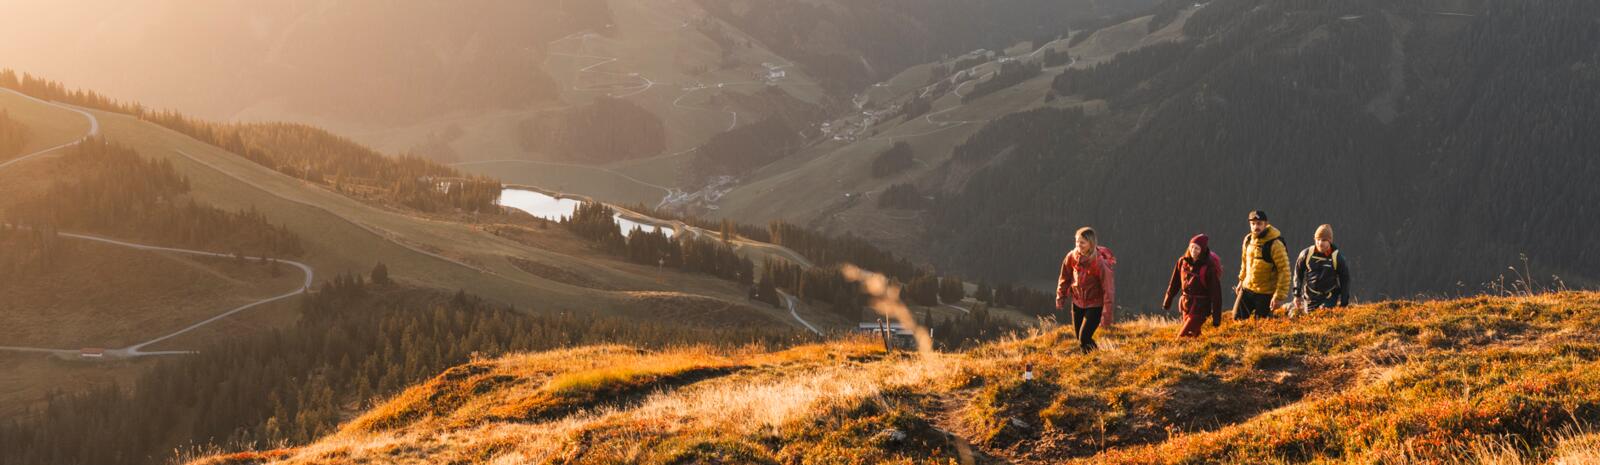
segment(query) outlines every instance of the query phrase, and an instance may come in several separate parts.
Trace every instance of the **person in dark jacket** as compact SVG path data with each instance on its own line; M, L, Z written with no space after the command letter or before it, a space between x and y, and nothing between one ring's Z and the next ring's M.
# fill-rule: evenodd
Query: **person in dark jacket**
M1198 337L1207 318L1211 318L1214 326L1220 326L1222 315L1222 287L1220 279L1223 270L1220 257L1210 250L1208 236L1201 234L1193 237L1184 256L1179 259L1174 268L1162 305L1163 309L1170 310L1174 298L1178 297L1179 310L1184 317L1180 337Z
M1301 252L1295 262L1292 288L1295 299L1293 307L1307 313L1316 309L1348 306L1350 298L1350 265L1348 259L1342 256L1338 248L1333 242L1333 231L1330 225L1324 224L1317 229L1314 236L1314 244Z
M1114 257L1108 248L1100 246L1093 228L1083 227L1076 232L1076 248L1065 256L1061 266L1056 297L1056 310L1063 310L1070 306L1075 330L1082 351L1088 353L1098 348L1093 336L1102 322L1107 325L1112 324L1115 301Z

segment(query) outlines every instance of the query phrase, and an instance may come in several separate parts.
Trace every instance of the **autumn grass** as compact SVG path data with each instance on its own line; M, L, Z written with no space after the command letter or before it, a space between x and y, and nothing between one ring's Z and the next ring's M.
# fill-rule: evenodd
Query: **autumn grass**
M842 340L769 353L750 348L688 347L651 353L620 346L603 346L512 356L458 366L399 395L345 426L338 434L300 450L284 463L340 463L365 459L386 463L539 463L577 456L576 463L685 463L711 459L747 463L780 460L772 444L794 443L807 449L787 451L787 456L808 455L818 446L839 456L853 456L872 448L854 442L854 434L832 434L836 441L824 447L798 439L819 437L838 428L818 426L817 418L852 423L852 432L921 424L913 430L925 434L882 441L944 441L908 402L885 400L912 395L910 388L932 386L954 373L960 359L949 356L886 355L872 340ZM923 446L906 446L903 453L926 458ZM840 418L840 412L870 412L873 416Z
M1100 352L1081 354L1066 328L1045 329L957 354L885 354L871 339L845 340L769 352L751 348L688 347L651 353L616 345L517 355L459 366L390 400L331 437L298 450L281 463L960 463L967 443L976 462L1152 464L1225 463L1351 463L1456 464L1594 463L1600 438L1591 427L1600 417L1600 293L1564 293L1515 297L1370 304L1301 319L1226 324L1197 339L1178 339L1176 322L1166 318L1133 319L1106 331ZM1026 382L1019 375L1031 363L1037 378Z
M1027 386L999 371L987 376L1001 381L979 388L965 418L975 439L996 453L1022 459L1073 458L1090 463L1275 463L1279 462L1440 463L1466 456L1470 446L1488 438L1513 438L1533 450L1547 450L1559 442L1554 435L1564 427L1600 417L1600 342L1594 335L1600 315L1595 293L1568 294L1431 302L1396 302L1368 305L1304 319L1228 324L1198 340L1176 340L1176 327L1148 322L1117 327L1109 336L1116 348L1087 356L1065 351L1059 334L1024 340L996 351L1045 366L1044 378ZM993 421L994 417L1017 418L1031 427Z

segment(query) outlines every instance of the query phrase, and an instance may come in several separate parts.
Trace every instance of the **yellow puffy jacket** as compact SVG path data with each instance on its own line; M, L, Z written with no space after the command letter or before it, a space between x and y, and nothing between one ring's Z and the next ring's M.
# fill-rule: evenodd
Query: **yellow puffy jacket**
M1247 234L1243 242L1240 271L1238 277L1242 288L1258 294L1270 294L1281 300L1288 300L1291 284L1291 270L1286 248L1279 230L1269 225L1262 235ZM1262 245L1270 243L1270 257L1262 255Z

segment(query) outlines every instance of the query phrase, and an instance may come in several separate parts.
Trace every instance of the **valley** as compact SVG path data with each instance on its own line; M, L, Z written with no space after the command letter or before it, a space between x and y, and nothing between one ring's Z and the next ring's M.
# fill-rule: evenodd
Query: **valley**
M1562 464L1600 462L1600 369L1597 220L1600 118L1600 5L1581 0L879 0L490 0L468 8L452 2L120 3L20 1L0 24L0 464L114 465L641 463L1171 464L1212 463ZM1268 319L1249 318L1227 291L1260 304Z

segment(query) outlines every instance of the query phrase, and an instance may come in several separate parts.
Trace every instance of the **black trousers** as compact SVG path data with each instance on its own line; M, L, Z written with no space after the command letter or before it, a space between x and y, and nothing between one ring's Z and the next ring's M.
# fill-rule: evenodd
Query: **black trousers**
M1235 318L1239 320L1245 320L1253 317L1258 318L1270 318L1274 315L1272 313L1271 300L1272 296L1269 294L1260 294L1247 290L1241 289L1235 307Z
M1073 305L1072 309L1073 325L1081 348L1085 353L1098 349L1093 337L1101 321L1103 307L1084 308Z
M1337 293L1330 293L1324 296L1320 296L1313 294L1308 296L1307 301L1307 310L1336 308L1339 300Z

